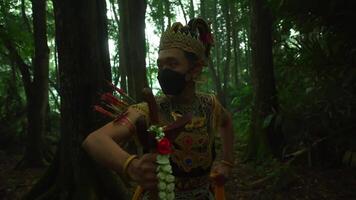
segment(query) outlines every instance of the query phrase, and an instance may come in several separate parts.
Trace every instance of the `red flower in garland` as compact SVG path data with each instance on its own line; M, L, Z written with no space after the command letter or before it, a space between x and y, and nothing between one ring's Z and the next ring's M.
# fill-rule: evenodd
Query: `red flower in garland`
M159 154L171 154L172 152L172 146L169 140L165 137L163 138L159 141L157 145L157 149Z

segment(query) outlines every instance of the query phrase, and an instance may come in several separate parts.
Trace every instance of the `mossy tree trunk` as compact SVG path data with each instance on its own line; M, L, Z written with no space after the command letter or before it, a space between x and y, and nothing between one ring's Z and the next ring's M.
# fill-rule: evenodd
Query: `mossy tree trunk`
M119 5L120 13L120 42L121 40L120 49L120 68L125 68L127 77L128 87L128 91L129 95L138 101L142 100L142 89L148 86L148 83L146 75L146 67L145 58L146 54L145 27L145 22L146 0L131 0L129 1L120 1L120 7Z
M275 141L280 140L273 130L273 126L269 125L268 126L264 125L265 119L278 111L278 106L276 92L273 66L272 43L272 18L266 0L251 0L251 38L252 60L252 70L251 70L254 92L254 96L252 116L251 131L249 140L247 156L251 159L261 160L278 154L274 145Z
M46 4L46 0L38 0L36 1L32 1L32 13L33 35L34 49L33 60L31 64L29 64L21 57L20 52L15 41L11 37L6 28L7 25L0 25L0 38L3 42L5 47L8 52L9 59L16 65L20 72L25 92L26 99L27 119L27 132L26 147L24 156L17 166L18 167L41 167L45 166L46 150L44 149L43 138L46 128L45 126L48 103L48 89L49 67L49 49L47 43ZM32 31L31 29L26 29L26 31ZM24 5L22 2L22 6L24 10ZM28 24L27 18L24 18Z
M108 50L106 8L105 1L93 0L80 0L76 1L66 0L54 0L55 17L56 27L56 39L58 46L58 52L60 80L61 114L61 138L59 146L53 162L46 173L38 182L27 195L24 199L83 199L87 200L94 199L127 199L127 193L117 176L110 171L100 166L88 157L81 147L82 141L88 134L101 126L105 123L93 110L93 105L98 103L98 93L107 90L105 80L111 81L111 75Z

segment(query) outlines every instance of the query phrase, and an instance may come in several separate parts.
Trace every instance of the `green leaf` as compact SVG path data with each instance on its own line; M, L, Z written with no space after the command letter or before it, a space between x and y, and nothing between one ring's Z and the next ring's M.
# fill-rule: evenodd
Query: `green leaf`
M343 157L343 161L342 159L343 164L349 165L350 161L352 157L352 152L350 151L346 151Z
M310 93L314 88L312 87L310 87L306 89L306 94Z
M263 126L263 128L267 128L270 124L275 115L274 113L269 115L264 119Z

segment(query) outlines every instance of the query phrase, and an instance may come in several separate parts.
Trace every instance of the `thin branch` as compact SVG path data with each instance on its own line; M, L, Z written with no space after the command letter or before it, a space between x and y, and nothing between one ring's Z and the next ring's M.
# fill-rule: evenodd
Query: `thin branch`
M194 5L194 1L192 0L190 0L189 13L189 15L190 19L194 18L194 14L195 10Z
M117 25L117 30L119 34L118 35L117 41L120 41L120 36L121 38L120 31L120 20L118 16L118 15L114 2L111 2L110 0L112 10L113 12L115 21ZM119 68L123 67L119 65L117 66L116 66L117 62L116 62L118 57L121 58L119 57L120 53L121 52L117 51L113 59L114 60L114 64L113 67L118 67L117 68L117 70L115 74L115 78L114 82L116 86L119 80L120 74L121 73L119 73L121 69Z
M184 6L181 0L178 1L183 13L184 18L185 22L186 25L187 23L186 13L184 7Z
M55 82L53 80L49 79L50 88L51 87L53 87L56 91L59 95L60 94L59 85Z
M54 81L49 81L49 82L51 85L51 87L49 87L49 91L53 98L56 106L59 110L60 108L60 104L58 98L58 97L59 94L60 95L59 91L56 87L56 85L52 82ZM56 96L51 88L52 86L57 92L58 95L57 95L57 96Z
M23 18L25 25L28 30L29 33L32 33L32 29L28 18L26 14L26 9L25 0L21 0L21 14Z
M111 3L112 11L113 9L114 18L118 28L118 32L119 30L120 24L120 20L119 20L115 5L114 4L113 2L109 2Z
M172 26L171 25L171 19L170 6L170 2L169 0L165 0L164 2L164 6L165 10L164 12L168 20L168 27Z
M56 82L58 86L59 88L60 86L60 80L59 75L58 60L58 53L57 44L57 40L54 40L54 52L53 50L54 56L55 68L56 78Z

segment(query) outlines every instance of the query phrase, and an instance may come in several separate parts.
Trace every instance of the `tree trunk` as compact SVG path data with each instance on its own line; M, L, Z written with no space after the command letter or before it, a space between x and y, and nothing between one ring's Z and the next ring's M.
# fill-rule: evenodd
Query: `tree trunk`
M32 28L29 20L26 14L26 7L25 0L21 0L21 14L25 24L26 28L29 33L32 33ZM32 9L34 10L33 7Z
M128 27L127 26L127 14L124 13L129 11L127 11L127 9L125 1L118 0L119 10L120 21L118 25L119 25L119 36L120 34L119 43L119 62L120 82L120 86L126 93L128 90L128 82L127 78L128 74L127 71L128 65L127 56L128 52L124 49L128 46L128 41L124 39L128 37L128 32L124 28Z
M210 62L211 64L209 67L210 70L214 78L212 79L217 81L214 81L217 94L218 97L220 101L224 98L223 95L224 97L222 86L219 70L220 64L221 66L220 47L220 40L219 42L220 37L218 29L218 21L217 17L218 13L218 9L217 4L219 3L218 0L214 0L213 5L213 10L212 8L213 15L213 32L215 39L214 43L215 42L213 50L215 58L215 59L212 60L216 62Z
M239 61L239 50L240 52L239 43L239 37L237 33L238 31L237 26L233 25L236 24L237 24L238 18L237 20L236 13L235 2L231 2L230 9L231 13L230 11L232 22L231 21L232 37L232 41L234 56L233 75L233 81L235 86L238 86L239 84Z
M169 0L164 0L165 15L167 17L168 23L168 27L172 26L171 25L171 15L170 8L170 4Z
M114 71L117 72L113 75L115 75L114 81L113 79L113 84L116 86L120 79L120 88L124 90L126 93L127 89L126 75L126 71L125 67L121 66L120 65L116 66L116 60L119 58L120 61L120 48L116 53L115 51L114 62L114 66L111 67L115 68L113 69L118 68ZM114 16L114 19L117 26L117 30L119 34L116 35L118 35L116 39L118 41L119 41L121 45L121 35L120 22L118 14L119 9L116 9L116 7L114 1L110 1ZM119 2L116 3L119 5Z
M128 52L126 48L129 46L128 40L125 38L128 38L128 32L126 29L128 25L128 14L125 13L128 12L127 3L128 2L124 1L118 0L119 6L120 23L119 24L120 41L119 46L119 65L121 77L120 85L122 89L126 92L128 91L128 73L127 73L129 61L127 58L128 56Z
M193 0L188 1L190 2L189 5L189 15L190 19L193 19L195 15L194 2Z
M41 166L43 163L43 137L46 129L45 129L48 101L48 90L49 68L49 49L47 44L46 5L46 0L39 0L37 1L32 1L32 10L34 33L35 52L33 66L34 72L34 76L30 91L28 95L29 96L27 105L28 125L29 123L27 138L27 144L24 158L25 164L27 161L30 166Z
M131 0L129 1L120 1L120 29L122 34L120 40L121 38L120 53L120 67L125 67L127 71L128 85L128 91L129 95L138 101L142 101L142 89L148 85L147 81L145 63L145 57L146 53L145 44L145 16L146 4L144 0Z
M209 59L208 67L212 76L213 82L214 83L216 92L219 98L223 95L222 92L221 83L220 85L220 80L219 76L218 76L212 60L212 58Z
M148 79L149 87L152 88L153 86L153 82L155 79L153 71L154 65L155 67L155 61L153 64L152 61L150 58L150 49L149 42L146 38L145 43L146 41L146 55L148 58L148 69L149 73L147 73L148 75Z
M245 35L246 53L246 67L247 75L251 76L250 75L251 67L252 63L251 59L252 55L252 49L251 51L252 46L251 41L252 40L251 35L251 26L247 26L245 30ZM245 8L245 13L247 13L250 17L252 14L252 13L251 9L247 6ZM250 19L250 21L248 20L250 24L252 23L251 20L253 19Z
M252 56L252 78L254 90L254 101L252 115L251 134L249 139L248 150L247 154L248 158L252 158L260 160L265 159L277 153L274 150L274 141L276 140L272 126L264 127L264 121L268 115L275 114L278 110L277 100L274 76L272 50L272 39L271 37L272 21L270 12L264 0L251 0L251 34Z
M56 40L58 44L58 52L60 79L61 111L61 140L54 161L46 173L32 189L27 195L25 199L99 199L127 199L126 191L116 176L110 171L101 167L92 160L88 156L81 147L82 141L88 134L101 126L105 123L99 115L93 111L93 105L97 104L99 100L98 92L109 91L105 81L111 81L111 77L108 47L106 8L105 1L85 0L74 1L68 0L54 0L55 19L56 31Z
M186 25L188 22L186 16L187 18L184 6L182 2L182 0L179 0L178 2L181 8Z
M249 77L250 76L251 64L251 56L250 47L249 47L251 44L247 28L246 30L243 31L244 35L243 33L243 39L245 46L244 52L245 56L245 65L246 73Z
M228 99L226 98L229 96L228 93L228 80L230 80L230 70L231 50L231 18L229 10L230 10L230 4L229 0L224 0L222 3L222 7L224 15L225 20L226 32L226 45L224 48L226 59L225 64L224 62L223 81L223 92L224 94L221 102L223 106L226 106L227 104Z
M200 0L200 15L202 18L207 20L206 5L206 1L204 0Z
M158 10L162 12L160 12L159 22L161 30L161 35L165 30L166 29L165 22L165 17L164 19L165 14L164 11L165 13L164 8L164 3L163 1L159 1L158 5L158 7L159 5Z
M33 34L34 42L34 60L32 64L33 74L33 78L31 78L30 68L21 57L12 41L8 36L4 27L0 26L0 35L9 53L10 58L20 70L23 84L27 101L27 118L28 122L26 147L24 157L16 167L41 167L45 165L43 143L43 136L45 132L45 127L46 111L48 103L48 76L49 54L49 49L47 44L46 5L46 1L44 0L32 1ZM27 18L23 12L23 17L26 22ZM22 10L24 10L24 2L22 2ZM31 26L27 25L27 29Z
M223 96L222 91L220 78L219 78L217 70L219 69L214 66L214 60L215 60L216 65L218 65L218 58L216 58L218 54L216 49L218 45L215 44L214 50L215 54L211 54L211 56L215 56L215 59L214 59L211 57L209 58L208 67L212 77L213 83L215 87L216 92L219 98L220 98ZM204 0L200 0L200 9L201 17L205 19L209 18L208 17L208 12L206 12L207 8L208 8L206 4L208 2ZM213 34L215 35L215 43L217 40L216 33L215 33L217 30L217 21L215 15L217 11L216 12L216 8L214 5L214 9L211 9L215 12L212 14L214 17L214 25L213 23L214 30Z

